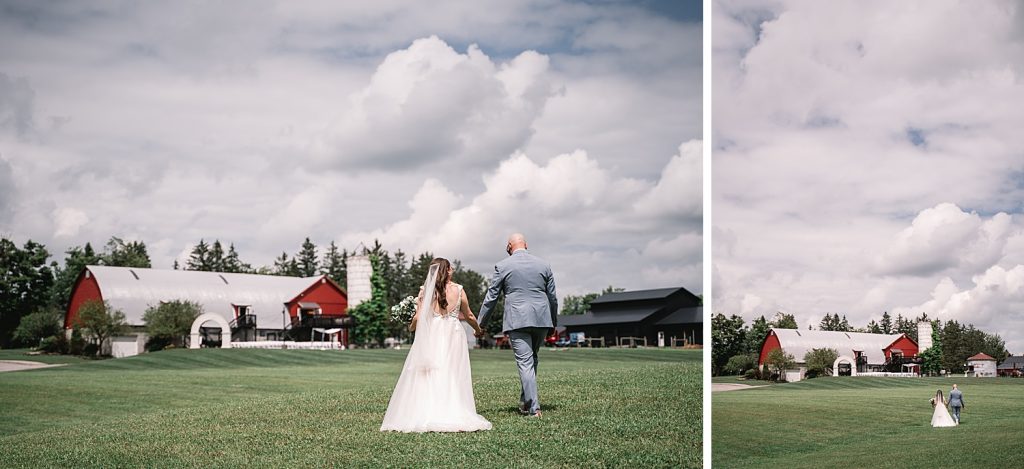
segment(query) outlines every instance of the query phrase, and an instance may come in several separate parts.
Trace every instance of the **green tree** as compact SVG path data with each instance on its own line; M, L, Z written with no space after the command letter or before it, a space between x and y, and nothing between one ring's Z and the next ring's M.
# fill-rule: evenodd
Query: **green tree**
M210 247L207 257L207 262L209 267L209 271L218 272L226 272L225 261L225 253L221 243L220 243L219 239L215 239L215 240Z
M722 374L727 375L742 375L748 370L756 368L759 358L759 354L753 353L741 353L730 358L721 370Z
M772 326L763 315L756 319L752 322L746 336L746 346L744 347L745 351L759 355L764 342Z
M804 361L807 369L807 376L811 378L818 376L831 376L833 364L839 355L837 349L827 348L814 348L807 352L804 357Z
M882 334L883 330L881 326L875 321L871 320L866 327L866 332L871 333L878 334Z
M786 329L798 329L797 322L794 315L781 312L777 312L770 324L775 328Z
M922 358L922 372L930 374L938 374L942 368L943 356L943 347L941 333L941 323L938 321L932 321L932 346L918 355Z
M302 277L311 277L317 275L319 266L318 261L318 255L316 245L312 243L309 237L306 237L299 252L295 257L298 269L298 275Z
M156 306L150 306L145 312L143 318L146 330L152 343L160 344L152 349L159 350L165 344L173 344L179 347L184 346L186 339L190 333L192 325L197 317L202 314L202 308L200 304L190 301L175 300L167 302L162 302Z
M879 324L880 329L880 333L887 334L894 334L892 319L890 315L887 311L883 313L881 320Z
M188 260L186 263L186 270L201 271L212 271L210 259L210 247L202 238L199 243L193 247Z
M251 265L246 263L241 260L232 242L223 261L223 272L234 273L251 273L253 270Z
M64 315L62 311L51 306L41 308L34 312L23 317L13 334L13 338L14 342L21 345L34 347L38 346L42 339L61 334Z
M54 281L53 272L47 264L49 254L44 245L28 240L21 249L10 239L0 237L0 347L10 347L14 331L23 317L47 305L52 297L51 289Z
M55 262L51 264L54 272L54 283L51 289L51 303L61 310L66 310L69 305L72 290L78 278L86 266L99 264L100 256L95 252L90 244L86 243L84 247L72 247L65 251L64 267L59 267Z
M795 365L795 359L791 354L785 353L783 349L777 348L768 353L765 363L768 367L771 374L778 376L780 380L784 380L784 371L793 368Z
M745 347L746 330L743 319L735 314L729 317L719 313L712 317L712 372L714 376L719 375L730 358L742 352Z
M323 261L321 263L321 274L326 275L344 288L347 284L347 260L348 254L346 249L339 253L338 249L334 241L331 241L324 255Z
M120 238L116 237L111 237L105 247L104 252L100 257L100 261L103 265L121 267L151 268L151 262L144 242L140 241L134 241L126 242Z
M274 265L272 269L272 274L280 276L291 276L296 277L300 276L299 266L295 259L289 259L287 253L282 252L281 256L277 257L274 262Z
M590 293L582 295L568 295L563 298L561 311L558 314L565 315L578 315L587 313L590 309L590 303L601 295L595 293Z
M82 328L89 336L97 348L97 355L103 355L104 345L110 338L123 333L128 329L124 313L111 307L107 301L92 300L86 302L79 308L75 326Z
M357 321L353 332L355 343L382 345L389 329L389 307L386 300L387 292L387 286L383 276L379 273L382 262L380 256L376 254L371 254L370 259L373 272L371 276L371 297L348 312Z

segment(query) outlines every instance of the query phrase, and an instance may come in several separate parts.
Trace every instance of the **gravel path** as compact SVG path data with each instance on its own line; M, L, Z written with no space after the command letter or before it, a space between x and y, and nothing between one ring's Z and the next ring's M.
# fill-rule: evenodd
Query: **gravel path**
M13 360L0 360L0 372L17 371L51 367L60 366L65 366L62 364L49 364L31 361Z

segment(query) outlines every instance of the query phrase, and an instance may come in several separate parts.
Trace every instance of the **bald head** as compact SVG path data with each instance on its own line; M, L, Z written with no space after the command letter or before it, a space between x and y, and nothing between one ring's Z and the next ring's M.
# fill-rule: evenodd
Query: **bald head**
M511 255L515 251L519 249L527 249L527 243L525 237L522 233L514 233L508 237L507 252Z

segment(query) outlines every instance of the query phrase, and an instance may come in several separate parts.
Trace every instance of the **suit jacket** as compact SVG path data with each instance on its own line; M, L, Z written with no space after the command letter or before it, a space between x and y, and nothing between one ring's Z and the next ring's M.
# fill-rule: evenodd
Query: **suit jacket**
M485 298L479 312L479 323L484 326L490 317L500 291L505 293L503 331L509 331L529 327L552 328L557 327L557 312L558 308L554 277L549 264L544 260L529 253L524 249L519 249L507 258L497 263Z
M964 404L962 395L961 390L957 389L951 391L949 395L949 405L953 407L963 407Z

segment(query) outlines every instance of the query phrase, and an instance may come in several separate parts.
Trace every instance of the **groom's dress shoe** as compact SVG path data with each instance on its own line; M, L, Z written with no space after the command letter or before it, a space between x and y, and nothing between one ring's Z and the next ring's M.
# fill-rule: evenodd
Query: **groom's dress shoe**
M519 406L519 412L524 415L528 415L531 413L529 412L532 402L533 401L530 401L526 402L521 402Z
M527 414L528 417L533 418L538 418L542 417L542 414L540 410L539 410L534 413L530 414Z

